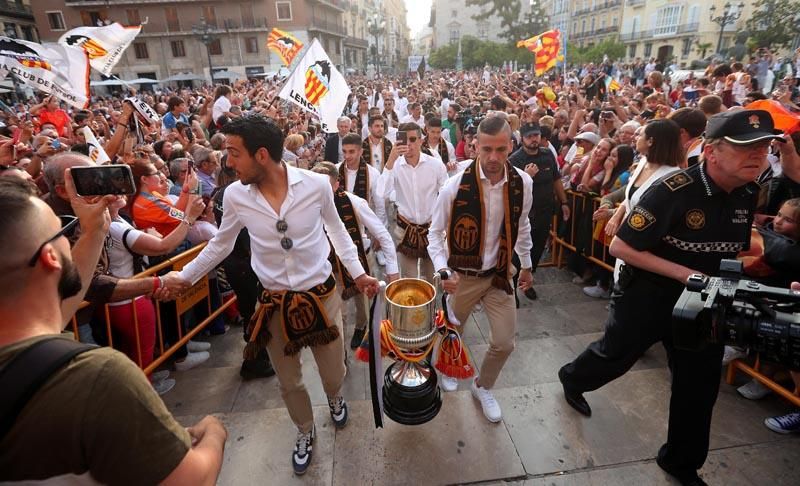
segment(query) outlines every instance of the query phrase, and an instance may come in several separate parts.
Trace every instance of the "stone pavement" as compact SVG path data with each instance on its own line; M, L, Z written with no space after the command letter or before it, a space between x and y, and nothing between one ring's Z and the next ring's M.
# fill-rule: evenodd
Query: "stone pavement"
M524 300L518 314L517 345L497 383L494 393L504 411L501 424L487 422L464 381L457 392L444 394L443 408L434 420L420 427L399 426L387 418L385 429L374 429L369 394L368 366L351 358L343 393L350 406L350 422L343 431L333 430L313 356L305 349L303 355L305 380L315 409L317 433L312 466L303 478L293 477L290 460L296 432L280 399L276 377L245 382L238 376L243 343L240 329L234 328L227 335L212 338L211 360L195 370L174 374L178 385L163 397L170 410L187 426L206 414L216 414L225 424L229 433L220 485L285 485L289 484L382 485L478 483L536 486L600 485L631 486L676 484L654 464L654 456L665 439L670 381L663 348L655 345L628 374L586 397L594 410L592 418L581 417L565 403L556 372L560 366L571 360L601 333L606 315L606 302L586 297L564 269L542 268L536 274L538 301ZM712 485L797 485L800 472L800 440L771 432L762 424L765 417L790 412L790 404L772 396L757 402L742 399L732 386L723 383L715 410L709 458L700 474ZM479 365L486 350L489 328L485 316L479 312L469 322L464 337ZM353 325L348 325L345 343L349 342Z

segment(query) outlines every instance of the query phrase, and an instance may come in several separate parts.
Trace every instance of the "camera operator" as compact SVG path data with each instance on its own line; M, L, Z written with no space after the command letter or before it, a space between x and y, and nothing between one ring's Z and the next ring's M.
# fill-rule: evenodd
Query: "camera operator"
M597 389L625 373L653 343L661 341L666 348L673 377L667 442L660 449L657 460L659 466L684 484L706 484L697 474L707 457L712 410L717 397L721 372L722 344L710 344L698 353L677 349L672 344L672 310L690 274L716 275L722 259L731 258L749 245L751 225L759 188L754 181L759 176L771 139L782 140L769 113L762 110L739 110L710 117L706 130L702 163L671 175L652 186L628 215L609 248L611 254L625 261L612 302L604 336L558 372L567 402L583 415L591 416L591 409L582 394Z

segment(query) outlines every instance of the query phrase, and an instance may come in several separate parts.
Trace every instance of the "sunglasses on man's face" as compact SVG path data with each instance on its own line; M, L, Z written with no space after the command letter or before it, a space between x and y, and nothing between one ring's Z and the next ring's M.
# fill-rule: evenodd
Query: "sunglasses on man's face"
M28 266L33 267L35 266L41 252L44 247L48 244L63 236L69 239L74 235L78 226L79 220L77 217L69 215L62 215L58 217L61 219L61 229L53 236L40 245L36 252L28 262Z

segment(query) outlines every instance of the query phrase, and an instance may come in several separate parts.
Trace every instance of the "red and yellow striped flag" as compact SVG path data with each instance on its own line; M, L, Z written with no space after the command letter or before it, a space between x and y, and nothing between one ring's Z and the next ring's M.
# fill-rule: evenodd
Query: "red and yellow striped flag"
M268 37L267 43L267 47L276 52L286 66L289 66L293 60L303 47L303 43L298 40L297 38L286 32L276 28L273 28Z
M563 56L559 55L561 44L561 35L557 28L518 42L516 47L523 47L535 54L535 73L538 77L555 66L557 61L563 60Z

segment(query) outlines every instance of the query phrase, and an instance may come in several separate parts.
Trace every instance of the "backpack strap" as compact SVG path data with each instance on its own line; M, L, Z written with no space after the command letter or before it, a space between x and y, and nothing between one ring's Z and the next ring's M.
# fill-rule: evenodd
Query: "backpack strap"
M124 247L131 255L133 259L134 267L134 274L142 273L145 269L145 265L144 260L142 255L137 253L128 245L127 240L128 234L135 228L129 228L124 231L122 238L122 242Z
M0 388L3 392L3 399L0 403L0 442L13 426L18 416L35 393L54 373L80 354L93 349L98 349L98 346L85 344L79 342L55 337L39 341L20 352L0 370Z

